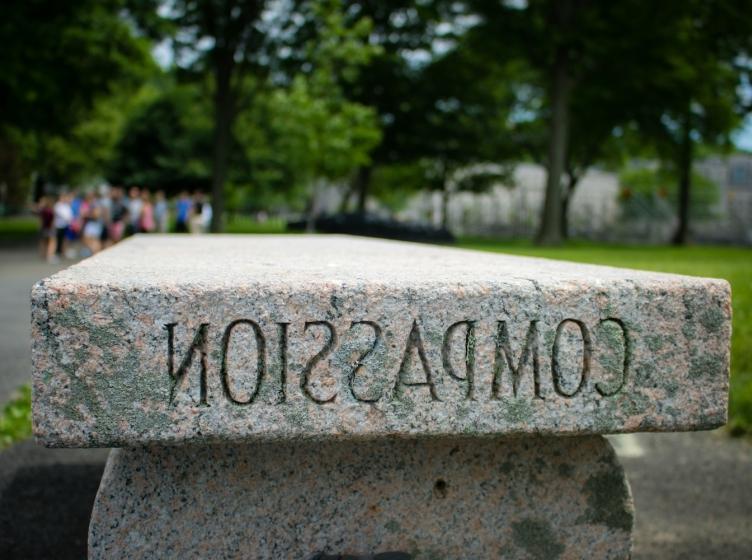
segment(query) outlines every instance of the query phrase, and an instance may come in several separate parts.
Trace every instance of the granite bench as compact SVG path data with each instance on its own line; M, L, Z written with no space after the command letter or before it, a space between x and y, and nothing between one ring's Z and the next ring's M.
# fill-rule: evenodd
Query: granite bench
M68 447L113 447L93 511L89 536L90 558L265 558L302 560L318 555L367 555L393 551L418 559L602 557L629 557L634 510L627 481L604 433L713 429L727 420L731 290L725 281L338 236L138 236L38 283L32 291L34 433L42 445Z

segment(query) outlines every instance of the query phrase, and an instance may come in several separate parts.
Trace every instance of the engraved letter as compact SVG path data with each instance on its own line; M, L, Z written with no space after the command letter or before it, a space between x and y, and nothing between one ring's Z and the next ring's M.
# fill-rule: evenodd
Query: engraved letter
M348 386L351 394L357 401L370 403L371 402L376 402L381 398L382 393L375 397L370 398L358 396L355 392L353 385L356 375L364 366L363 362L375 349L381 338L382 329L378 324L372 321L357 321L351 323L351 329L357 325L366 325L372 328L374 332L374 339L372 345L364 352L360 356L357 360L354 368L348 373Z
M287 355L288 337L287 330L289 323L285 322L278 322L279 346L280 374L280 383L277 404L285 402L286 398L287 366L288 368Z
M518 390L522 372L532 353L532 359L535 397L541 398L540 386L537 319L530 322L523 348L516 366L514 364L512 350L506 321L498 321L495 358L494 373L492 384L492 399L498 400L500 396L501 374L505 363L509 370L512 380L513 395L517 397Z
M557 327L552 352L551 363L553 383L556 393L564 397L570 398L576 396L584 386L589 375L592 350L592 344L589 332L587 328L583 322L575 319L564 319ZM561 367L559 361L560 339L563 329L567 323L575 323L579 328L583 346L583 351L582 366L579 385L571 393L567 393L562 386L562 382Z
M403 393L402 386L428 386L432 401L440 401L437 395L432 379L432 373L425 352L419 330L417 320L414 320L408 339L398 373L397 379L394 390L395 395L399 396ZM417 349L418 356L425 374L426 381L422 382L406 381L405 377L408 364L413 348Z
M309 377L314 367L328 355L332 351L336 344L336 332L332 324L326 321L311 321L304 324L304 333L308 331L309 327L314 326L325 327L329 333L329 337L323 348L308 361L301 373L300 381L300 385L305 395L313 401L319 404L329 403L334 401L336 397L336 389L332 396L327 399L320 399L313 395L308 386Z
M220 376L222 383L224 394L230 401L236 404L243 405L252 403L258 394L265 371L265 340L261 329L257 323L251 320L245 319L239 319L230 323L226 329L223 336L221 354L221 365ZM230 387L228 367L227 366L227 356L232 332L235 327L242 324L249 325L254 332L256 342L257 358L256 379L254 384L254 388L247 400L243 401L238 399L233 395Z
M614 323L619 326L622 332L624 351L624 355L622 367L622 375L620 383L612 390L605 389L601 383L597 382L595 385L596 391L601 395L606 397L615 395L621 391L626 383L630 357L630 341L626 325L619 318L607 318L599 322L599 326L609 323Z
M454 323L448 329L445 334L442 349L442 360L445 371L453 378L459 381L467 381L466 400L474 400L474 384L475 336L475 322L466 320ZM450 346L452 334L462 326L466 326L464 359L465 361L465 376L461 377L456 373L451 363L451 350Z
M208 406L207 399L207 335L209 323L201 323L190 346L177 371L174 370L174 330L177 323L172 323L164 325L168 332L168 366L169 374L173 382L170 391L170 404L174 401L176 387L181 384L192 363L194 353L199 350L201 367L200 378L200 406Z

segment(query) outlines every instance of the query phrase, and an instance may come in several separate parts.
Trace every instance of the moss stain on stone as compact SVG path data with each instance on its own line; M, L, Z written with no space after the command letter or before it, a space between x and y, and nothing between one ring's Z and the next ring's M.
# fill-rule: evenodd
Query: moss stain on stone
M691 358L688 376L692 379L697 379L705 376L714 377L722 374L725 366L725 358L712 354L694 354Z
M407 396L403 394L398 399L393 401L394 409L394 413L401 419L406 421L413 417L416 406L413 400Z
M125 325L120 321L115 321L111 324L106 326L102 326L91 324L86 324L85 327L88 333L90 343L95 346L101 348L107 348L115 346L122 345L124 341L124 337L127 332Z
M519 547L523 549L533 558L544 560L550 560L558 558L565 552L565 545L557 540L557 536L548 521L540 519L526 518L520 521L512 523L513 539L515 544Z
M634 385L640 387L651 387L656 382L658 370L654 362L642 362L635 368Z
M621 472L617 470L612 470L598 474L591 475L586 482L584 488L588 503L588 511L585 519L591 523L602 524L614 529L631 531L633 522L633 515L629 503L629 495L625 480Z
M533 411L531 403L527 399L512 397L501 398L503 406L502 413L503 418L508 422L514 424L522 424L530 421L533 416Z
M719 331L725 322L725 314L717 307L713 306L705 310L700 316L699 321L707 331L711 333L715 333Z
M659 335L645 336L646 345L651 352L658 352L663 347L664 341L664 337Z
M689 322L685 322L682 327L682 332L685 338L689 341L693 340L695 337L695 325Z
M554 343L555 337L555 331L551 329L546 329L543 336L544 342L544 348L552 348Z
M399 523L394 520L390 520L385 524L385 528L391 533L396 533L400 531L401 527Z
M563 478L570 478L574 473L574 467L570 464L566 463L562 463L558 465L558 474Z
M680 385L677 381L673 380L669 380L664 383L664 389L667 396L673 398L680 389Z

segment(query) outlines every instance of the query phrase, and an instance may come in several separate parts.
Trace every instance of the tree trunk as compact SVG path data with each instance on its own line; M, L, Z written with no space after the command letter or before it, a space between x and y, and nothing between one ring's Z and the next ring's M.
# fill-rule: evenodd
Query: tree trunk
M351 199L354 194L355 187L354 182L355 180L354 177L344 194L341 202L338 209L338 213L346 213L349 208Z
M536 240L539 245L559 245L561 241L561 208L562 204L561 179L566 159L568 135L568 122L570 79L569 74L568 47L559 44L556 49L552 75L551 94L552 111L548 152L548 171L545 197L539 230ZM571 0L560 0L554 3L553 25L563 30L568 26L571 9Z
M212 212L211 231L215 233L223 231L224 223L225 197L225 185L227 174L231 137L232 122L234 117L234 101L231 87L232 71L234 65L231 51L218 54L215 68L214 125L214 138L212 166Z
M569 215L568 215L570 203L577 185L579 181L580 175L571 172L567 174L567 187L561 201L561 215L560 219L561 231L561 235L564 240L569 239L570 235L569 226Z
M450 191L448 187L447 181L445 180L441 195L441 225L444 229L448 229L449 216L448 216L450 197Z
M567 193L561 198L561 206L560 227L561 239L565 240L569 239L569 220L568 211L570 199Z
M366 213L366 206L372 170L372 166L360 166L357 172L356 179L356 184L358 196L357 205L357 213L362 216Z
M314 233L316 230L316 219L318 215L318 207L319 193L323 188L325 181L322 179L315 179L312 184L311 194L306 209L306 233Z
M678 168L679 176L678 225L672 240L673 245L686 245L689 241L690 235L689 224L690 218L689 214L690 210L691 194L691 181L693 154L693 142L691 136L691 115L688 109L684 118L681 144L679 147Z

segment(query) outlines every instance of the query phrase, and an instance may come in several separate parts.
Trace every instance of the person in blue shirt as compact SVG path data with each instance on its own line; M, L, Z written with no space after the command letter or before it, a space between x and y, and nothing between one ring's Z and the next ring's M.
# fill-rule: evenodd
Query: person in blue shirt
M187 192L183 190L180 195L176 204L176 232L181 233L187 233L189 229L188 225L193 202Z

